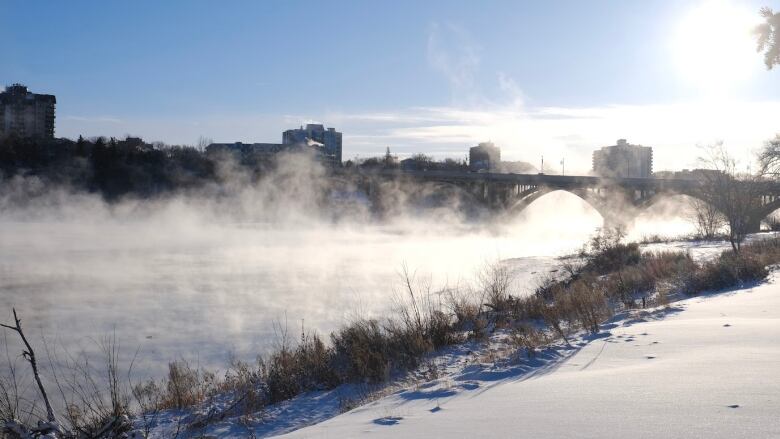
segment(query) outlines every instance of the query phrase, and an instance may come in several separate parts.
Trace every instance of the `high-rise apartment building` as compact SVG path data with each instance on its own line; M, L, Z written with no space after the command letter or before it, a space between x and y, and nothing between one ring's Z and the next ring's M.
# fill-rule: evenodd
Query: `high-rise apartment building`
M501 155L500 148L489 142L483 142L474 147L471 147L469 151L469 168L471 171L490 170L496 170L501 162Z
M627 178L648 178L652 176L652 148L639 145L634 145L630 144L624 139L619 139L616 145L608 146L603 147L593 152L593 170L595 174L606 177Z
M20 84L14 84L5 88L4 92L0 93L0 139L15 136L23 138L54 138L55 109L56 99L54 95L40 94L35 94L28 91L27 87Z
M329 156L331 160L337 164L341 164L342 158L342 133L337 131L333 128L326 128L321 124L307 124L306 127L302 126L298 129L294 129L288 130L283 133L283 144L287 145L298 144L308 144L315 142L322 144L324 149L325 154Z

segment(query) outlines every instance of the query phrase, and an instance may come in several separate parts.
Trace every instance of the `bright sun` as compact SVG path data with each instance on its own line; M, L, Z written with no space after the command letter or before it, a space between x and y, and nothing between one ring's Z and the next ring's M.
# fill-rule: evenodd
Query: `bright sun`
M718 93L727 92L736 85L749 79L760 63L760 57L757 57L754 40L751 31L757 23L753 13L749 10L726 1L712 0L700 4L688 12L682 19L673 35L672 44L676 65L681 75L698 87L709 93Z

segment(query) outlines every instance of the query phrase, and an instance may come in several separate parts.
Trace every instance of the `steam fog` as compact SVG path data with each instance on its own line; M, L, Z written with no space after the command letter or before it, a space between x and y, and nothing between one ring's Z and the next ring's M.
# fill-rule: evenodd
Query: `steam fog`
M293 335L302 327L325 334L356 314L380 316L390 308L393 291L401 287L399 271L404 263L421 278L430 279L435 288L470 284L476 271L486 264L501 261L513 269L518 294L532 292L539 277L558 263L556 257L577 251L601 223L601 217L579 197L556 191L539 199L517 217L499 223L480 217L463 216L456 199L428 208L403 200L395 204L397 210L382 220L373 217L359 196L348 202L324 207L316 195L325 178L318 166L291 162L258 183L251 183L238 173L232 174L228 184L153 201L127 200L109 205L97 196L44 187L34 179L19 179L3 182L0 200L0 305L5 312L0 318L10 320L10 308L15 305L36 342L42 337L71 352L97 350L95 338L115 332L124 350L131 354L139 347L140 368L158 374L171 359L184 358L208 367L223 367L231 355L250 360L274 344L274 322L286 322ZM659 216L680 211L680 199L654 207L635 222L634 236L652 233L673 234L690 231L682 219L659 221Z

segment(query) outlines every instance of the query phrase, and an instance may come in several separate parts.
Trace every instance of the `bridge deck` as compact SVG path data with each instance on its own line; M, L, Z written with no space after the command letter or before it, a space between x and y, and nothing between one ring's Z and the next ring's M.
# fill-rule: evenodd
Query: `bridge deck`
M540 174L488 173L476 172L442 171L410 171L390 169L382 169L378 170L360 170L364 174L391 177L408 177L425 180L459 182L480 182L531 185L547 186L565 188L585 187L618 186L632 188L639 190L671 190L682 191L697 187L700 183L695 180L643 178L615 178L591 176L571 176Z

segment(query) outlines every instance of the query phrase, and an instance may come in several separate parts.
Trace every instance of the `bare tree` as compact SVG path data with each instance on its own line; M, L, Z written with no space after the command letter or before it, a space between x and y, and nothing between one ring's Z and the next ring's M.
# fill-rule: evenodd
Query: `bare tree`
M761 167L761 173L776 179L780 176L780 134L776 134L775 138L766 141L758 156Z
M46 437L59 437L63 434L55 415L47 393L40 377L37 359L34 351L23 331L19 317L15 309L13 309L14 321L13 325L0 324L1 327L15 331L20 337L25 347L22 353L23 358L29 363L40 394L44 402L46 410L46 422L39 422L37 427L31 429L15 419L7 421L3 427L2 433L6 434L11 438L15 437L22 438L46 435Z
M701 199L693 198L691 204L692 211L691 214L691 221L696 229L697 235L704 239L712 239L716 237L724 226L724 218L720 211L712 204Z
M213 139L207 137L201 136L199 136L196 146L197 150L202 152L206 150L207 147L213 143Z
M771 69L776 65L780 64L780 37L778 37L778 29L780 29L780 13L774 13L772 9L768 7L764 7L760 10L760 14L766 21L755 28L754 32L757 38L757 52L764 52L764 59L767 69Z
M738 173L736 163L723 146L722 141L704 148L705 154L700 160L708 170L701 173L700 198L722 214L726 226L728 239L735 253L739 253L741 244L747 235L752 232L756 221L754 217L760 206L760 200L762 181L760 176L747 173Z

